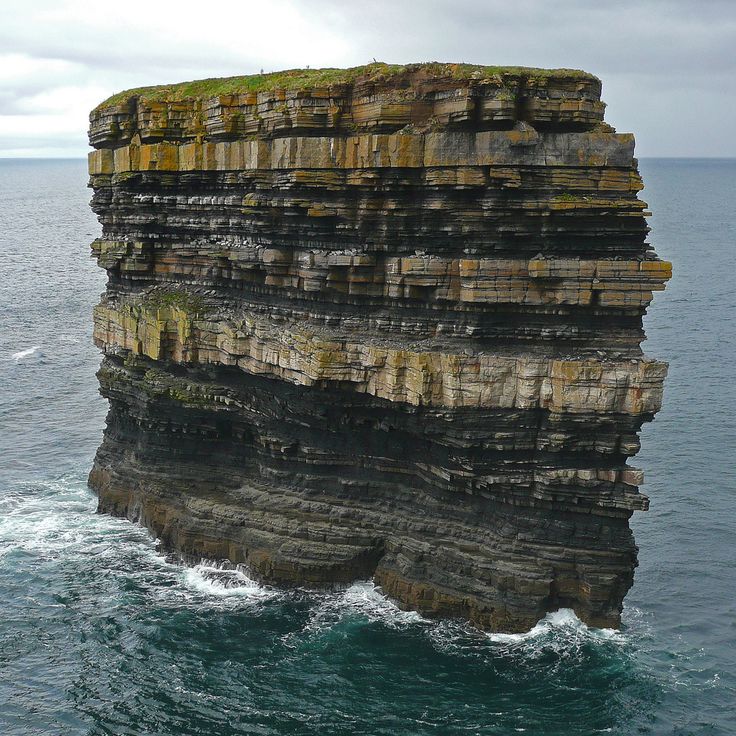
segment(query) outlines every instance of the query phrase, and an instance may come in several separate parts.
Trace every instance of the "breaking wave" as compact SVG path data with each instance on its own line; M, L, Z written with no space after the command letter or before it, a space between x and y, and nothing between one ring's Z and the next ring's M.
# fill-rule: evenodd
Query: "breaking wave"
M181 579L184 586L195 593L205 597L224 598L236 598L247 599L254 602L262 602L273 599L279 595L279 591L271 587L260 584L249 575L245 567L241 565L233 566L225 563L202 559L199 564L184 568Z
M403 611L392 601L382 594L381 590L371 581L361 581L339 590L323 593L310 592L305 594L312 599L309 617L303 628L303 634L318 634L348 621L370 623L379 623L391 629L405 628L412 625L429 623L420 614L410 611Z
M624 643L626 639L625 635L619 630L590 627L580 620L572 609L564 608L549 613L528 632L518 634L488 633L489 639L495 643L512 645L526 643L542 637L556 636L572 641L590 640L611 641Z
M513 651L552 642L560 649L574 649L586 643L604 642L625 643L628 637L620 631L587 627L569 608L550 613L529 631L521 634L482 633L463 622L429 620L416 612L402 610L371 581L361 581L340 589L325 592L282 590L260 583L251 577L245 566L203 559L197 564L188 566L162 552L146 530L123 519L95 513L96 501L82 478L63 478L9 492L4 496L4 512L0 518L0 558L13 552L31 554L41 560L80 558L96 565L111 562L119 574L144 582L159 601L168 598L198 605L228 606L273 601L300 600L308 603L309 613L302 632L314 634L346 622L378 623L393 630L415 626L425 631L440 648L447 648L464 639L482 637L499 648Z
M29 357L34 356L41 356L40 350L40 346L37 345L30 348L19 351L11 354L11 359L16 363Z
M353 667L351 657L365 657L377 676L384 676L386 663L396 656L403 667L411 667L416 653L459 678L466 668L476 668L489 683L496 677L502 688L521 688L531 697L536 692L548 702L557 692L572 693L580 673L597 671L603 691L619 681L638 691L655 692L636 664L636 651L646 627L629 609L625 632L587 627L567 608L550 614L524 634L486 634L463 622L430 620L414 612L402 610L373 583L365 580L334 591L283 590L257 582L244 567L205 559L190 567L165 554L146 530L126 520L95 513L96 501L81 474L8 490L0 523L0 574L19 592L17 616L26 619L29 632L39 614L116 622L123 638L150 636L149 631L176 631L177 640L202 649L195 657L204 657L210 647L224 655L251 629L250 648L265 647L276 667L293 667L307 677L315 666L324 676L335 677L333 668ZM416 716L417 734L442 725L442 718L436 714L428 719ZM600 720L605 731L608 709L601 699ZM47 580L54 580L54 594L42 593ZM504 713L505 723L516 723L514 714ZM219 630L227 639L213 644ZM186 634L189 626L196 627L198 634ZM250 664L260 667L257 656ZM548 684L558 678L555 689ZM521 717L518 728L526 727Z

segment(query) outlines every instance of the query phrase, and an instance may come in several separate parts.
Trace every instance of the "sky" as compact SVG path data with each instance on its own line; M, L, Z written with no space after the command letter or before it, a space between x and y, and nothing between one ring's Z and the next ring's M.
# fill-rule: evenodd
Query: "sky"
M82 0L0 0L0 157L82 157L88 150L86 136L89 109L111 94L131 87L300 67L353 66L377 60L392 63L427 61L576 68L594 73L602 79L607 121L623 132L635 132L638 156L736 157L736 0L449 0L196 0L127 0L123 3Z

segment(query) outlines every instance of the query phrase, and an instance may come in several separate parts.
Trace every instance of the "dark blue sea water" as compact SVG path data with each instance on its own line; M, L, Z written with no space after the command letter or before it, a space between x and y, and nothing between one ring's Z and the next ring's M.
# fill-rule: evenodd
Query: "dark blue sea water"
M205 564L191 570L165 561L145 531L125 521L98 515L84 481L101 434L106 407L96 392L97 352L90 342L91 309L103 288L103 276L86 254L99 228L89 208L83 161L0 161L0 736L66 735L395 734L571 735L608 734L726 735L736 733L736 296L735 257L736 160L644 160L645 196L654 212L652 240L660 254L674 262L675 277L647 316L647 352L671 363L663 410L643 434L643 451L635 463L645 469L652 510L634 517L642 561L626 605L622 632L589 630L566 611L551 615L526 636L488 636L454 623L431 623L398 610L367 583L329 594L285 593L258 586L240 572L221 572Z

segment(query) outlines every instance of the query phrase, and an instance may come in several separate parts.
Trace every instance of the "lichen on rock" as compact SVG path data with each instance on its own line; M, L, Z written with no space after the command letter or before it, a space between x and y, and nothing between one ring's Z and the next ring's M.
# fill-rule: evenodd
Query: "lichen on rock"
M132 90L105 101L90 114L92 205L104 228L91 250L108 275L107 291L94 313L94 337L104 354L98 380L110 406L105 435L89 478L102 510L138 520L185 558L215 558L245 564L258 578L283 585L327 586L371 577L399 604L431 616L462 617L485 629L522 632L552 610L567 606L592 625L617 626L637 558L628 518L647 507L640 473L627 462L639 450L638 430L660 409L666 365L642 355L642 315L672 271L650 248L631 134L619 134L604 122L599 79L583 72L431 63L402 66L376 64L348 70L303 70Z

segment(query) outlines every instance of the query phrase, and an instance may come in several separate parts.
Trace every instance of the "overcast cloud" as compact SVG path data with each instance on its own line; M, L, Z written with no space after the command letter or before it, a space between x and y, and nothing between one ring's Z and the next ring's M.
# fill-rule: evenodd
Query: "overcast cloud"
M119 4L73 0L0 0L0 156L85 156L88 111L108 95L128 87L307 66L351 66L377 60L400 63L435 60L585 69L602 77L608 121L622 131L634 131L639 156L736 156L736 0L614 0L606 4L583 0L294 0L213 0L209 2L130 0Z

